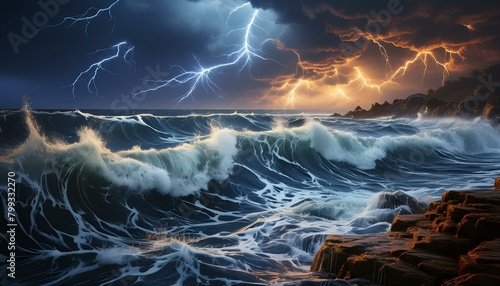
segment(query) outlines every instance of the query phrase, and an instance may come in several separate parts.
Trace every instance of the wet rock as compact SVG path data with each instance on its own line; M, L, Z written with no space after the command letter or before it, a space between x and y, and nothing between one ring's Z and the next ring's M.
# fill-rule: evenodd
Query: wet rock
M450 190L451 191L447 191L442 194L442 202L448 203L452 203L456 204L464 202L465 198L467 194L464 192L460 191L456 191Z
M435 218L432 223L431 228L435 231L437 232L439 227L441 224L442 223L446 220L446 217L442 216Z
M410 195L402 191L396 191L394 192L381 192L376 198L375 203L370 207L381 209L397 209L402 206L407 206L409 214L420 214L424 213L427 209L427 205L417 200Z
M316 272L312 272L311 275L312 277L322 279L335 279L336 277L337 276L333 273L329 273L321 271L314 271Z
M455 222L450 220L446 220L442 222L437 226L437 232L445 233L450 234L455 234L457 230L458 226L459 225Z
M433 210L430 210L424 213L424 215L431 221L432 221L436 218L440 216L440 214L439 214Z
M370 260L367 264L376 263L372 260L393 260L392 253L398 253L409 250L409 245L406 244L404 240L398 240L391 237L386 233L380 233L378 234L347 236L329 236L324 243L316 255L311 266L311 271L315 272L320 271L328 273L336 273L338 278L344 278L348 271L352 271L351 266L355 268L364 263L363 259ZM350 257L351 257L351 265L345 266L341 276L341 269ZM353 265L352 259L357 259L361 261L361 264ZM371 273L372 269L365 271ZM350 274L351 279L355 277ZM359 278L366 278L364 277L356 277Z
M378 281L379 277L379 271L385 264L389 263L396 262L396 257L391 257L387 255L382 257L377 255L365 254L366 255L349 257L342 267L339 272L339 277L346 279L362 277L371 281Z
M500 215L491 215L489 216L484 216L479 218L474 226L477 235L476 238L477 240L482 241L490 240L500 238Z
M459 223L465 215L471 213L477 213L486 212L486 210L479 209L477 208L459 205L451 205L447 207L446 219L449 220Z
M425 261L442 261L442 264L453 264L458 271L458 263L455 259L434 253L421 249L412 249L404 253L399 256L399 260L415 265L419 265L421 263Z
M418 269L434 277L438 278L440 284L445 281L449 280L455 277L457 277L458 273L458 263L455 261L438 260L425 260L418 264Z
M500 177L498 177L495 179L494 188L496 190L500 190Z
M435 285L438 280L438 278L425 273L417 268L413 265L405 262L400 261L393 263L384 265L384 266L381 270L381 277L379 281L379 285L397 285L414 286L431 285Z
M436 212L438 207L442 202L440 201L432 201L434 202L430 202L428 209L429 212Z
M465 215L461 221L458 225L457 235L463 237L468 237L478 241L492 240L493 239L500 238L500 214L492 213L474 213Z
M457 238L456 236L447 234L439 233L433 233L423 239L419 241L413 242L412 248L419 249L449 257L457 260L459 256L466 253L472 248L473 242L471 239L461 238Z
M432 202L425 214L397 215L394 219L389 232L354 236L329 236L315 257L310 270L336 274L337 279L366 279L375 284L384 285L500 285L500 192L491 190L453 191L444 192L440 202Z
M413 226L417 226L423 228L430 228L432 224L423 214L411 215L400 215L398 214L394 219L390 230L393 231L404 231L410 227Z
M479 274L469 274L461 276L458 277L449 283L445 284L446 285L467 286L477 286L496 285L500 285L500 276L492 274L481 273Z

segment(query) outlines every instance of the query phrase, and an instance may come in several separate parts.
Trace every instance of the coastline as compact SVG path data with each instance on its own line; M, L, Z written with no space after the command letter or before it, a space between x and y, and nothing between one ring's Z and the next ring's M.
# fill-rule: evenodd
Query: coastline
M426 213L398 215L394 218L389 232L366 235L332 235L327 238L313 260L310 270L317 279L341 279L355 282L359 285L484 285L500 285L500 222L500 178L497 178L493 189L448 191L444 192L440 201L431 202Z
M410 95L404 99L396 99L391 103L386 101L382 104L378 103L372 104L371 109L364 109L359 106L343 115L336 113L331 116L363 119L384 117L399 118L417 118L418 116L433 117L456 117L466 119L470 119L480 117L489 121L495 125L500 124L500 83L498 80L500 77L500 65L494 65L481 72L476 71L469 77L463 77L457 80L447 82L436 90L430 89L426 94L418 93Z

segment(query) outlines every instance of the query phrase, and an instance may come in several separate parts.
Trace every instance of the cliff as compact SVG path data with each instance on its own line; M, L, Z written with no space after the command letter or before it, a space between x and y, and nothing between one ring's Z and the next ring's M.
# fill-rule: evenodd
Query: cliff
M359 106L354 110L347 112L343 117L355 118L398 117L417 117L419 114L430 117L446 117L455 116L463 118L482 117L487 119L497 124L500 123L500 65L496 65L481 71L474 71L470 77L463 77L453 81L448 81L436 90L431 89L425 94L420 93L411 95L404 99L397 99L390 103L386 101L382 104L376 103L367 111Z
M355 281L364 281L364 285L370 284L387 285L500 285L500 190L471 190L469 191L448 191L443 193L441 201L432 202L424 214L397 215L393 221L390 231L386 233L363 235L332 235L328 237L316 255L310 269L316 277L334 278Z

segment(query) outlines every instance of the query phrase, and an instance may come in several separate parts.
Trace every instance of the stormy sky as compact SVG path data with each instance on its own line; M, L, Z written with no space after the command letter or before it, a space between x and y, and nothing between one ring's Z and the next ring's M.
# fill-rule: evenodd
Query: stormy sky
M500 5L499 1L363 0L356 1L326 0L171 0L61 0L19 1L7 0L1 8L0 108L20 108L25 95L33 108L74 109L100 108L109 109L168 109L172 108L203 109L281 109L346 111L358 105L368 107L375 102L389 101L440 86L445 81L468 75L475 69L481 70L500 61Z

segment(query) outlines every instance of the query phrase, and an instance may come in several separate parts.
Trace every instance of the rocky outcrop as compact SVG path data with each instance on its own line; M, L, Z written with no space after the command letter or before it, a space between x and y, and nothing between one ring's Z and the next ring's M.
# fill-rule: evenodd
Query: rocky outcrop
M413 214L424 213L428 207L424 203L420 202L413 197L402 191L399 190L394 192L382 192L377 195L374 200L369 207L377 209L398 209L400 213Z
M346 113L343 117L354 118L368 118L389 117L396 118L407 117L411 118L420 115L431 117L449 117L451 116L465 118L482 117L496 124L500 123L500 65L495 65L481 72L477 71L471 77L458 79L453 81L449 81L435 91L431 89L427 94L418 93L411 95L404 99L397 99L390 103L386 101L382 104L374 103L368 111L359 106L355 109Z
M469 191L448 191L443 193L441 201L431 202L425 214L397 215L393 221L389 232L366 235L333 235L328 237L314 258L311 268L316 277L326 277L341 279L366 279L377 285L500 285L500 192L493 190L473 190Z

